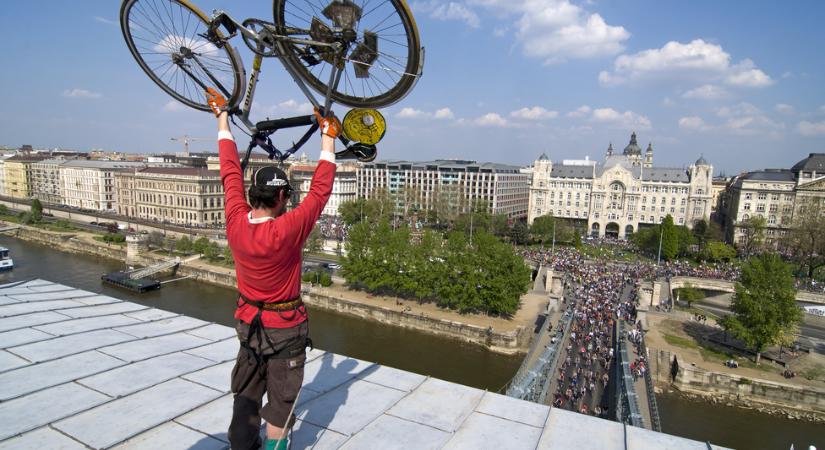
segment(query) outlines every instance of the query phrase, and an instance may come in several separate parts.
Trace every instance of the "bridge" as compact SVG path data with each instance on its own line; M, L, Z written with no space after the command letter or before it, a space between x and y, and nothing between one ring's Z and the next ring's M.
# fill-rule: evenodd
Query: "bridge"
M162 261L147 267L129 272L129 279L136 280L146 278L154 274L178 267L181 263L180 257L175 257L177 258Z
M228 379L239 347L233 328L43 280L0 285L0 391L0 448L161 448L171 450L228 448L227 431L233 405ZM606 450L664 448L677 450L719 448L700 442L520 400L316 349L307 353L303 386L296 410L297 421L291 439L292 449L323 448L440 448L463 449L494 448L554 449L597 448Z
M673 289L682 288L689 285L695 288L722 292L733 293L735 292L734 282L720 279L701 278L697 277L676 276L671 278L669 283L669 287L663 290L660 287L661 296L669 293L673 298ZM796 298L798 302L803 302L821 304L825 305L825 293L818 293L809 291L799 290ZM662 286L667 282L657 281L654 284L654 293L656 290L656 283ZM658 299L654 298L650 306L654 306L658 304Z

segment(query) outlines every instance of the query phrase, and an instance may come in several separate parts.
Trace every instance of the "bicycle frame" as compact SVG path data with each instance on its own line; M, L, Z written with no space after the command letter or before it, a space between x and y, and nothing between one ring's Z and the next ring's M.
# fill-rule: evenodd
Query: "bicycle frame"
M264 56L256 52L247 85L241 86L241 91L245 93L241 100L241 107L233 106L233 117L237 117L249 132L251 140L241 166L246 167L251 151L255 146L259 146L269 154L270 159L277 159L282 162L301 148L318 129L317 121L313 115L301 116L252 123L249 116L261 69ZM240 23L223 11L215 10L211 21L208 39L221 48L240 31L243 37L263 47L268 46L262 40L259 34ZM339 69L333 64L323 106L318 100L306 84L289 65L281 63L313 107L323 114L331 111L331 93L339 83L343 69ZM306 125L310 127L304 135L288 149L281 151L273 146L268 136L281 129ZM331 47L336 50L341 48L340 42L329 43L274 34L275 30L268 24L263 25L275 40L324 47ZM230 47L240 65L242 83L246 81L245 69L237 49ZM345 149L335 153L341 157L350 151L350 141L343 136L339 136L339 140L345 145ZM223 26L229 34L224 38L215 37L213 33L219 26ZM273 56L280 58L282 55L279 47L275 44ZM202 68L225 93L225 89L212 77L208 70ZM195 55L191 57L200 65ZM193 78L192 74L185 70Z

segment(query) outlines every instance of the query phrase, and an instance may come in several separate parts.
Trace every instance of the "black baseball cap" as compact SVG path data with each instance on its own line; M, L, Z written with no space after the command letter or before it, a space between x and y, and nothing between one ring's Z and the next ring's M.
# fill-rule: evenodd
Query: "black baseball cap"
M258 169L253 173L251 182L253 186L277 188L285 188L288 190L292 190L286 173L282 170L274 166L266 166Z

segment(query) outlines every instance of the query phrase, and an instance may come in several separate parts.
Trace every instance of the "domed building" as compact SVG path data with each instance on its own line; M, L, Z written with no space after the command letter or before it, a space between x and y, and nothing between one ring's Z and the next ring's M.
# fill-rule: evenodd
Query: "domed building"
M611 143L608 147L603 162L584 160L566 160L555 164L544 153L534 164L529 200L528 223L545 214L580 221L591 236L626 238L643 226L660 223L668 214L672 216L675 224L691 227L698 220L709 220L711 212L713 166L702 157L686 168L654 167L653 162L653 147L651 142L643 152L634 132L621 154L615 154Z

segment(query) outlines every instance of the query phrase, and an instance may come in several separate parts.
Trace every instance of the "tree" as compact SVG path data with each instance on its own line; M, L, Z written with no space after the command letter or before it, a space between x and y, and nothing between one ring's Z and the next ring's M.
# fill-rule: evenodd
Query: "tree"
M551 214L546 215L535 218L530 228L530 233L533 239L539 240L543 244L552 240L556 232L556 220Z
M176 250L182 253L187 254L191 252L193 247L192 241L188 237L184 236L176 242L175 247Z
M703 219L700 219L694 222L692 232L701 247L704 245L707 234L709 229L708 222Z
M750 256L758 252L762 247L764 243L766 224L766 219L758 215L754 215L743 221L739 224L742 234L741 233L740 249L745 256Z
M39 223L42 219L42 214L43 208L42 204L39 199L35 198L31 204L31 221L34 223Z
M761 354L768 345L778 344L801 320L801 310L796 303L796 294L790 269L776 254L764 253L743 263L740 279L735 286L735 294L730 307L733 314L723 317L721 325L756 351L756 364L760 362Z
M819 207L817 199L805 199L799 206L796 214L791 223L791 228L787 236L783 241L784 246L789 250L794 261L801 265L806 271L808 278L812 278L816 269L825 265L825 217Z
M304 248L305 252L312 253L316 253L322 250L323 241L323 237L320 231L317 226L313 228L304 244Z
M664 219L661 225L661 255L666 260L672 260L677 256L680 250L680 235L674 223L672 216L668 214Z
M223 250L223 255L225 263L230 266L234 266L234 256L229 246L225 246Z
M700 251L699 258L701 260L713 262L729 262L735 259L736 255L736 250L731 246L725 243L717 241L708 241Z
M521 221L517 221L512 228L510 232L510 236L514 243L518 245L524 245L528 240L529 236L528 229L525 223Z
M195 240L192 248L194 252L198 254L205 255L205 252L210 243L209 239L205 237L201 237Z
M508 219L507 215L503 214L493 214L491 217L491 229L493 234L499 237L503 237L507 235L509 231L509 226Z
M688 304L690 308L693 302L703 298L701 291L688 283L684 287L677 289L677 298L684 301Z
M207 260L212 261L216 260L220 252L219 246L214 242L209 242L206 246L203 251L203 255Z

